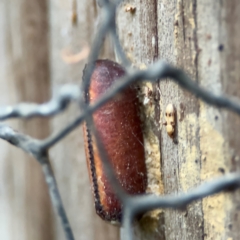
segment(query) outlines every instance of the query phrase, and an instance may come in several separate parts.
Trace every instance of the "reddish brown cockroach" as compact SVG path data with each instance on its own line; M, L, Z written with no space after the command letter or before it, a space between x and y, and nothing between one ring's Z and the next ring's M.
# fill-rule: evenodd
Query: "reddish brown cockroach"
M135 195L145 193L147 182L147 176L146 171L143 138L139 113L139 104L137 96L137 89L132 84L104 105L97 110L93 115L93 120L101 141L106 151L116 176L120 183L127 193ZM121 222L122 210L121 202L117 198L104 172L101 159L99 154L94 137L89 130L86 123L84 125L85 149L86 151L87 161L95 204L97 214L104 220L112 222ZM118 64L109 60L96 60L95 66L87 92L85 94L86 98L86 102L90 104L95 102L118 80L125 75L124 69Z

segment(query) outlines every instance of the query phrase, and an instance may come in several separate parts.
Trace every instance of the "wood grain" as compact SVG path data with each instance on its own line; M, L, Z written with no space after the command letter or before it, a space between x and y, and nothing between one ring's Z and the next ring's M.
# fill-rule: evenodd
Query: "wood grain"
M235 15L240 5L237 1L232 1L230 5L225 1L217 1L213 2L192 0L176 1L157 0L159 1L125 1L119 11L118 20L119 32L122 43L130 59L140 68L156 59L164 59L178 67L182 68L196 81L214 93L226 93L239 97L238 89L239 63L239 45L237 41L239 33L236 29L240 19ZM239 142L239 134L234 133L238 127L240 122L239 117L231 113L208 106L167 79L151 87L151 83L146 86L153 91L152 103L156 103L154 109L149 108L148 115L157 127L154 131L160 145L159 149L161 154L148 169L150 171L154 165L159 167L159 175L155 174L155 178L161 176L162 181L158 181L160 188L149 186L152 192L159 193L159 188L161 193L177 193L186 191L206 180L239 169L239 152L237 146ZM239 196L239 192L230 195L222 194L192 204L182 211L167 210L156 215L157 223L149 218L136 231L136 239L165 239L219 239L236 238L240 233L235 226L239 225L239 220L236 200ZM173 141L167 134L165 127L163 126L165 110L168 104L174 104L177 114L176 137ZM124 11L126 3L132 4L136 9L134 14ZM156 145L148 145L148 150L154 152L156 157ZM154 235L154 230L158 229L159 233ZM150 132L151 128L146 128L146 132Z

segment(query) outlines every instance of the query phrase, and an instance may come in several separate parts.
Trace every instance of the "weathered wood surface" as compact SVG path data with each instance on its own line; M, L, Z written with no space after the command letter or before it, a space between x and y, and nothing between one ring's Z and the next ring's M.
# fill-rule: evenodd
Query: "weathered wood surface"
M184 69L194 80L214 93L225 93L239 98L240 44L238 44L240 19L237 13L240 7L239 1L197 1L193 0L175 1L166 1L162 0L150 1L125 1L119 9L118 20L118 27L121 41L129 57L136 66L141 67L158 59L165 59L169 62ZM152 155L153 161L148 161L148 168L151 174L149 190L153 192L163 194L184 192L211 178L239 169L239 150L238 146L240 138L238 132L240 121L238 116L227 111L208 106L167 79L157 84L147 86L154 91L151 100L155 105L155 110L149 107L148 118L154 119L154 133L156 137L145 138L149 149L156 153L156 148L158 141L161 156L157 159ZM239 228L239 205L237 201L239 197L239 191L233 194L220 194L216 196L207 198L191 205L181 212L173 210L167 210L163 213L159 212L141 223L136 230L136 239L237 239L240 235ZM177 118L176 135L174 142L167 134L165 128L162 124L164 120L165 109L168 103L174 104L177 111ZM136 8L135 13L128 12L126 8L129 4ZM149 141L156 144L149 145ZM155 173L158 167L159 174ZM156 186L160 180L159 188ZM149 128L150 133L153 128Z

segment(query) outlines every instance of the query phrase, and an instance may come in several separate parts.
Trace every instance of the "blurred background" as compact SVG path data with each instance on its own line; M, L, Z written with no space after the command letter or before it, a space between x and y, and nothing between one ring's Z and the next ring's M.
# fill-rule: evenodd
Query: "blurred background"
M75 1L57 0L1 0L0 5L0 79L1 83L0 94L0 106L16 104L20 102L34 102L41 103L50 99L53 90L62 84L69 83L80 84L84 67L97 21L98 11L96 2L92 0ZM0 142L0 239L7 240L42 240L65 239L59 220L53 212L46 184L40 167L36 160L20 150L1 140ZM85 159L81 126L50 151L50 157L63 201L68 216L76 239L118 239L118 229L104 222L95 214ZM13 128L38 139L42 139L62 128L79 114L79 109L71 107L67 111L52 119L11 120L7 122ZM103 49L102 54L111 57L111 52Z

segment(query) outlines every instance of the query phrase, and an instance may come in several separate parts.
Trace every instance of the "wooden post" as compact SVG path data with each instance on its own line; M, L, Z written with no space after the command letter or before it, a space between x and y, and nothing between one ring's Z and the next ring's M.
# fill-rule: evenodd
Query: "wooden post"
M239 98L239 84L240 66L239 62L240 48L238 43L240 18L237 13L240 8L239 1L216 1L212 2L191 0L181 1L136 1L124 2L119 9L118 18L118 26L121 42L133 63L140 68L158 59L163 59L185 70L193 80L215 93L232 95ZM145 106L148 110L148 121L152 121L154 127L145 128L147 137L153 130L155 138L150 134L151 138L146 137L148 152L152 152L152 160L148 166L150 178L149 185L149 191L158 194L163 194L185 192L205 181L238 169L240 152L238 146L240 138L238 131L240 122L239 117L227 111L218 109L207 105L179 87L167 78L156 84L149 84L142 87L152 91L151 100L155 107ZM136 231L136 239L235 239L240 234L238 229L239 223L237 198L239 198L239 190L235 193L222 194L204 199L188 206L185 210L181 211L172 210L158 211L147 217L139 225ZM170 103L175 105L177 123L175 139L169 137L163 124L166 106ZM130 4L134 8L134 12L126 11ZM158 142L159 158L156 158L156 148Z

